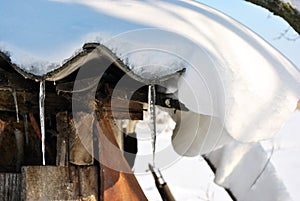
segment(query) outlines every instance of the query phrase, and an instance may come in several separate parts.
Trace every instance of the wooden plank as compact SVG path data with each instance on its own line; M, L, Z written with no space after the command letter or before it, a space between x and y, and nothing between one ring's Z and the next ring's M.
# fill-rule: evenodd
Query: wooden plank
M7 87L14 89L18 89L22 91L38 91L38 83L33 80L27 79L26 80L23 76L16 72L0 71L0 88ZM11 67L7 67L10 68L11 68L12 71L14 69Z
M97 197L98 198L99 193L98 178L98 168L97 168L94 166L86 166L84 167L80 167L78 173L79 182L80 186L80 193L82 198L80 199L85 199L88 201L88 198L92 201L94 198L95 201Z
M91 114L82 112L78 112L73 115L76 115L76 120L70 117L67 112L61 112L56 115L57 128L58 132L57 145L57 165L62 166L66 166L68 161L76 165L92 165L94 161L93 152L94 154L93 141L93 133L94 115L92 112Z
M16 169L19 173L21 165L23 163L24 157L24 133L18 129L15 129L14 131L16 143Z
M18 105L19 113L23 113L23 114L31 112L34 113L38 113L39 109L38 96L38 91L34 91L28 92L24 91L20 91L16 88L16 94ZM46 92L45 109L47 113L54 114L57 112L64 111L70 109L71 105L64 97L60 96L57 95L56 92ZM14 112L15 110L15 105L12 93L9 89L11 88L0 89L0 111L7 111Z
M143 104L141 103L125 99L108 97L107 99L96 99L96 103L95 106L97 110L101 111L101 114L105 114L108 118L115 119L120 119L139 120L143 120Z
M56 128L58 132L57 139L57 147L56 152L57 150L56 159L56 165L59 166L67 166L68 162L68 138L70 130L69 129L69 125L68 123L69 121L67 112L61 112L56 114Z
M99 143L99 158L101 169L100 173L101 183L101 200L106 201L114 200L115 201L140 201L147 200L133 173L132 173L131 169L123 155L122 151L119 148L112 129L111 127L110 120L106 117L99 119L99 125L97 126Z
M75 166L67 167L41 166L22 167L22 192L21 196L22 200L27 201L36 200L34 201L55 200L97 200L98 194L98 175L96 166L82 167L73 167Z
M101 102L105 108L110 108L111 104L115 102L115 112L119 108L123 108L129 109L133 113L139 109L142 104L148 102L148 87L143 87L139 89L134 88L130 88L130 80L129 82L129 86L123 86L118 88L114 88L112 83L111 85L107 84L101 88L102 87L98 87L95 97L96 97L96 101ZM177 110L182 110L187 111L188 109L181 103L176 99L168 97L167 95L163 93L157 92L156 97L156 104L163 107L169 108L173 108ZM70 82L64 83L57 83L56 87L57 91L62 91L62 96L71 101L72 97L71 94L76 92L72 92L74 81ZM77 102L83 102L86 100L86 96L84 94L82 97L76 96L80 98ZM137 86L135 85L131 84L131 86Z
M19 201L21 198L21 189L20 185L21 179L21 174L4 173L0 173L0 200L3 201Z
M2 130L0 134L0 171L3 172L19 172L20 170L19 168L23 161L24 150L23 137L21 133L18 131L22 131L23 127L22 121L19 123L16 122L16 118L14 114L10 115L0 112L1 122L1 126L0 130Z
M69 124L69 161L74 164L79 165L91 165L94 163L94 159L93 136L94 113L77 112L76 115L76 124L74 118L70 119Z

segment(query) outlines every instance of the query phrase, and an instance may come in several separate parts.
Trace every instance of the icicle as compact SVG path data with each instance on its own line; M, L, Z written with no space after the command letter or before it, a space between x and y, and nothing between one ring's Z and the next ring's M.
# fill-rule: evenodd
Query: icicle
M28 135L28 116L29 115L25 114L23 116L24 122L24 126L25 138L26 146L29 142Z
M155 87L154 85L149 85L148 92L148 105L149 121L149 125L151 132L152 143L153 153L153 165L155 168L155 160L156 142L156 119L155 102L156 98Z
M39 100L39 105L40 119L40 123L42 139L42 149L43 165L45 165L45 118L44 109L45 91L45 81L41 81L40 83Z
M18 105L16 91L14 90L12 90L12 93L14 101L16 113L17 123L19 123L19 116Z

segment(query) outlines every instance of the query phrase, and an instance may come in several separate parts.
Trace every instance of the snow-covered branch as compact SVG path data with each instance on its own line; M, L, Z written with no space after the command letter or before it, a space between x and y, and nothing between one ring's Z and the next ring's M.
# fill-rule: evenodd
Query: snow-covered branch
M250 2L259 6L263 7L267 9L275 15L282 17L285 21L289 23L290 26L294 28L295 31L299 34L300 34L300 12L298 8L287 2L285 2L278 0L244 0Z

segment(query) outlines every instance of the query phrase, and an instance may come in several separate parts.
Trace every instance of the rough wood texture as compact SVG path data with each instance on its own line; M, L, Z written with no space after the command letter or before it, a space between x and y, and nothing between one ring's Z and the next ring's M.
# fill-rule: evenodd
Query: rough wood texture
M20 185L21 179L21 174L4 173L0 173L0 200L3 201L19 201L21 197L20 193L21 189Z
M147 200L133 173L132 174L131 169L118 146L112 129L108 118L101 118L97 127L98 131L98 136L100 144L99 147L99 158L101 169L100 173L101 183L101 200L106 201L114 200L115 201L140 201Z
M24 155L24 133L19 130L20 129L15 129L14 131L16 142L16 167L17 171L20 171L21 164L23 163Z
M76 113L76 120L70 117L67 112L61 112L56 115L56 120L58 133L57 142L57 157L56 164L59 166L66 166L68 161L76 165L92 165L94 161L93 158L94 149L93 148L93 133L94 115L93 113L89 114L89 113L80 112Z
M118 99L114 98L116 99L112 99L108 102L102 102L102 106L101 111L105 112L108 116L109 118L118 119L125 119L138 120L142 120L143 118L143 104L136 102L123 99Z
M68 162L68 138L70 130L69 129L69 121L67 112L60 112L62 113L57 113L56 118L56 127L58 132L57 139L57 144L56 165L59 166L67 166Z
M89 165L93 164L94 160L94 154L93 156L94 151L93 146L93 131L94 117L94 113L89 113L79 112L76 114L77 118L75 119L70 119L69 128L70 128L69 137L69 161L74 164L79 165Z
M27 201L36 200L34 201L55 200L96 200L98 193L98 179L97 169L95 166L85 167L62 167L40 166L30 167L24 167L22 170L22 194L21 196L22 200Z
M300 13L288 3L283 2L279 0L245 0L247 1L267 9L274 14L281 17L287 22L289 23L291 27L293 27L295 31L299 34L300 34Z
M4 71L0 69L0 111L15 111L15 105L12 92L15 91L16 93L16 98L18 103L19 109L19 113L26 113L30 112L37 113L39 108L38 101L38 83L32 80L26 79L16 72L12 72ZM47 96L46 103L46 112L54 113L59 111L63 111L69 108L69 104L62 104L66 102L66 99L61 96L57 95L52 83L47 82L46 92ZM12 67L7 64L6 68L13 69Z
M108 96L109 100L111 100L111 102L116 101L119 99L123 100L127 100L128 98L127 98L128 96L131 102L132 103L148 103L148 87L143 87L139 89L138 90L129 88L125 86L122 88L114 89L116 88L106 87L105 90L108 94L114 94L114 96ZM173 108L179 110L184 110L184 111L188 110L187 108L176 99L171 98L166 96L168 95L158 92L156 94L156 105L157 105L168 108ZM132 108L134 111L134 107L128 107L131 109Z
M13 172L15 173L20 171L19 167L21 166L24 161L24 147L23 128L24 128L22 119L21 121L20 119L20 123L15 122L16 120L15 114L8 114L0 112L0 168L0 172Z

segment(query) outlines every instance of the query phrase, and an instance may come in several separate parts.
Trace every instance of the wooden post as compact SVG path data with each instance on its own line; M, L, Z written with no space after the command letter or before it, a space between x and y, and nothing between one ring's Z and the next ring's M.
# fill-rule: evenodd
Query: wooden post
M106 201L114 200L115 201L142 201L147 200L132 171L123 155L122 151L119 148L112 129L108 118L104 117L105 118L100 118L99 123L97 127L98 131L99 143L99 158L101 170L100 169L101 187L101 200Z
M92 165L94 161L94 156L93 151L94 153L93 144L93 132L94 116L94 112L88 113L83 112L79 112L75 115L77 115L77 121L75 124L75 119L70 119L70 123L69 126L70 130L69 141L69 162L70 162L76 165Z
M70 130L69 129L69 125L68 121L69 121L67 112L61 112L56 114L56 127L58 132L57 139L57 146L56 165L59 166L67 166L68 164L68 153L69 155L68 148L68 139Z
M89 114L90 113L77 113L79 120L75 125L75 120L70 117L66 112L61 112L56 115L58 135L57 140L57 166L67 166L67 162L70 162L76 165L93 165L93 128L94 118L93 113Z

